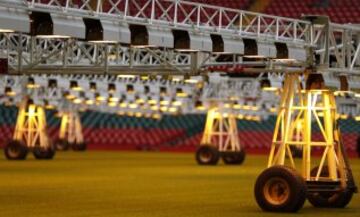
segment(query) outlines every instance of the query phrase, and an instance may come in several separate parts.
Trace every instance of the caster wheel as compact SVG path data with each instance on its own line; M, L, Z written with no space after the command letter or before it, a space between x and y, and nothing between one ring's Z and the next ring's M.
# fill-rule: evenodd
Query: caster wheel
M220 156L220 154L218 150L214 146L206 145L202 145L197 149L196 154L196 160L199 165L215 165L218 163Z
M38 147L38 146L33 149L33 154L36 159L43 160L48 160L53 159L56 151L54 147L53 146L46 148Z
M87 147L86 143L82 142L84 143L73 143L71 146L74 151L84 151L88 148Z
M55 141L54 144L56 150L61 151L65 151L69 149L70 144L64 139L59 139Z
M306 194L307 190L305 181L294 169L284 166L273 166L263 171L257 179L255 186L255 197L258 204L264 211L275 212L297 212L304 204L306 198Z
M245 159L246 154L244 149L240 149L242 150L239 152L228 152L222 153L222 159L225 164L232 165L239 165L243 163Z
M7 159L10 160L22 160L26 159L27 153L28 153L28 149L24 143L20 141L14 140L12 140L8 142L4 148L4 153Z
M324 191L314 192L310 192L307 197L309 202L315 207L319 207L324 208L322 207L331 208L342 208L346 207L351 200L354 192L350 188L346 188L339 192L328 192ZM324 166L321 172L320 176L324 177L329 176L328 167ZM316 176L318 169L318 167L316 167L311 170L311 176Z

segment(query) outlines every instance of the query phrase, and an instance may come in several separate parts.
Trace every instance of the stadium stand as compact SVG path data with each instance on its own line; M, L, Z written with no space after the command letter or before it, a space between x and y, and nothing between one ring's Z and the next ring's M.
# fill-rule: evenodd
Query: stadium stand
M285 0L287 1L279 0L272 0L268 6L263 12L274 15L281 16L297 18L301 17L302 14L309 14L328 15L332 22L339 23L360 23L360 1L356 0L331 0L326 3L321 3L325 1L304 0L300 1L296 0Z
M159 120L145 118L127 117L122 117L117 115L103 114L96 112L87 112L82 114L82 120L85 139L88 144L90 149L126 149L167 150L193 150L200 142L205 121L205 115L166 116ZM238 9L250 10L252 9L269 14L288 17L298 18L305 14L319 14L328 15L333 22L342 23L360 23L360 0L354 0L281 0L192 0L195 2L210 4ZM247 149L260 150L266 150L271 143L271 140L275 118L272 117L267 120L259 122L254 122L242 120L238 123L241 142ZM16 119L17 108L13 107L0 106L0 110L4 115L0 116L0 141L2 144L11 137ZM354 153L356 149L356 141L360 124L353 120L343 120L341 123L341 129L343 133L343 138L347 148ZM60 119L55 117L53 112L47 112L47 119L49 126L49 134L54 138L58 135L57 127L60 123ZM231 68L220 66L210 70L217 71L237 71L236 67ZM136 1L139 6L144 6L145 0ZM104 11L109 11L111 6L108 2ZM122 10L125 4L121 3L117 7ZM40 2L45 3L52 2L49 0L41 0ZM77 5L79 1L73 0L72 4ZM143 13L150 13L150 7ZM313 137L319 137L321 133L317 133ZM58 1L63 5L66 1ZM157 19L160 14L155 14ZM135 14L135 10L131 12Z
M131 117L125 117L121 116L88 111L81 114L82 118L84 137L90 150L154 150L177 151L194 151L200 143L205 122L205 115L164 116L161 120L154 119ZM275 121L275 117L270 117L269 119L258 122L254 121L240 120L238 122L240 141L249 152L262 153L267 152L271 142ZM17 107L0 106L0 112L5 115L0 116L0 145L3 146L6 141L10 140L13 133L16 119ZM356 141L360 127L360 123L351 119L340 121L340 125L343 136L343 140L349 153L354 156L356 152ZM58 131L60 123L60 118L56 117L56 111L47 111L48 131L51 138L54 139L58 136ZM319 131L313 135L314 139L322 137Z

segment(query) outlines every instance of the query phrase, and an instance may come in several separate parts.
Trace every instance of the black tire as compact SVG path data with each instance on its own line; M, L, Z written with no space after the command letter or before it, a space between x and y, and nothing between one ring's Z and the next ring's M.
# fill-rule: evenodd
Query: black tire
M57 139L54 143L55 149L59 151L65 151L69 149L70 145L65 139Z
M87 148L87 144L83 142L84 143L75 143L71 144L72 149L75 151L85 151Z
M243 163L245 159L246 155L244 148L243 150L242 148L240 152L226 152L222 153L222 159L225 164L232 165L239 165Z
M303 207L306 197L306 183L302 177L295 171L295 169L284 166L273 166L263 171L259 176L256 181L254 191L256 200L258 204L264 211L275 212L296 212Z
M56 151L54 147L53 146L47 147L49 148L44 148L37 146L33 149L33 154L36 159L43 160L49 160L54 158Z
M8 142L4 148L4 153L7 159L10 160L22 160L26 159L27 153L28 153L28 149L24 143L20 141L14 140L12 140Z
M346 207L351 200L354 192L351 189L347 188L339 192L312 192L308 193L307 197L309 202L315 207L325 208L342 208ZM325 177L329 175L328 169L329 168L325 166L322 170L320 176L324 176ZM311 176L316 176L317 170L318 172L318 167L316 167L311 170Z
M214 146L208 145L202 145L197 149L196 154L196 160L199 165L216 165L218 162L220 158L220 154L218 150Z

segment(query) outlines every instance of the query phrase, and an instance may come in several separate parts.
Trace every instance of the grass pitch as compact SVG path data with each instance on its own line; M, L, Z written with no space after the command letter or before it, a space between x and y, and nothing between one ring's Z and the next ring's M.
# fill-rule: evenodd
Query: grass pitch
M243 166L226 166L222 164L211 167L198 166L195 162L193 154L165 153L113 152L89 152L83 153L65 152L58 152L54 161L39 161L30 157L25 161L7 161L1 154L0 163L0 216L8 217L12 216L63 217L81 216L92 217L144 217L194 217L198 216L215 217L228 217L277 216L280 214L264 213L258 208L253 195L253 186L257 176L265 167L267 156L248 156ZM360 216L360 196L356 194L347 209L317 209L306 203L303 209L297 214L285 214L282 216L347 216L351 217ZM360 159L351 159L356 180L359 181L360 173Z

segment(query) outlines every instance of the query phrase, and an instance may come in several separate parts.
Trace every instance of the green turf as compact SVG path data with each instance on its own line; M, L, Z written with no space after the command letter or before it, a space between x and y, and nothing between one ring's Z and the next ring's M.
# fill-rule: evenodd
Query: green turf
M31 158L21 162L8 161L1 157L0 162L0 216L27 216L48 217L55 216L68 217L72 216L127 217L150 217L155 216L174 217L181 216L185 217L202 216L225 217L278 216L279 214L264 213L258 208L253 196L253 185L258 174L263 170L266 160L266 156L248 156L244 165L240 166L228 166L202 167L195 164L192 154L108 152L94 152L80 153L69 152L65 153L58 153L55 160L49 161L38 161ZM347 209L317 209L308 204L295 216L349 216L360 216L360 197L356 194ZM360 178L360 161L356 159L351 159L356 178Z

